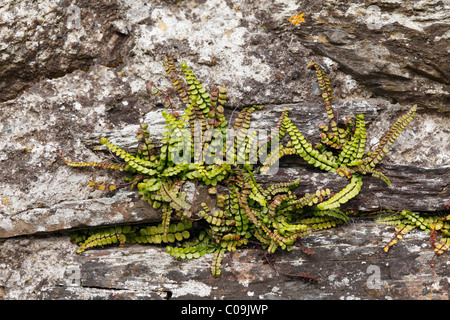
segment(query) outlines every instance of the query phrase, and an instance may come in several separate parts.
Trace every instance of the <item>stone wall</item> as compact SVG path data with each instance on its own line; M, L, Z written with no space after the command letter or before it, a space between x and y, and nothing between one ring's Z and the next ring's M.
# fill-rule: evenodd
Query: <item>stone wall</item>
M208 279L208 258L181 264L160 253L161 248L135 247L92 251L78 257L65 232L80 227L140 222L159 221L160 214L141 201L136 192L125 189L112 193L91 190L86 185L91 178L119 182L122 176L104 171L80 170L67 167L55 151L60 150L71 160L100 161L107 155L98 150L101 135L128 151L136 147L134 136L140 122L148 122L155 139L161 131L163 120L160 114L162 101L147 92L145 82L150 79L161 88L170 88L162 66L162 59L169 51L181 62L186 61L206 87L217 83L229 89L228 117L240 107L253 104L265 105L253 118L254 127L267 128L274 124L282 109L289 106L293 120L310 141L317 139L318 125L325 115L314 73L306 67L308 62L315 61L327 69L333 86L336 110L341 117L361 112L366 114L369 145L374 145L396 118L413 104L419 104L416 118L402 134L380 167L391 179L392 189L372 177L367 178L360 195L348 204L348 208L368 213L383 209L408 209L424 212L442 212L450 202L449 89L449 43L450 5L447 0L402 1L390 0L356 1L128 1L122 0L82 1L8 1L0 3L0 239L0 297L7 299L112 298L112 293L104 288L122 289L119 296L126 298L158 298L157 288L171 291L173 297L192 297L181 292L202 298L254 297L289 298L444 298L448 290L446 257L432 270L424 257L432 252L420 233L414 233L388 259L411 262L397 273L379 263L382 273L390 277L380 290L366 292L364 282L368 275L351 261L357 260L366 267L379 259L372 244L382 247L381 240L372 239L374 229L378 235L390 230L367 222L327 233L310 235L310 245L328 249L314 257L300 257L299 251L279 255L280 263L295 266L307 258L303 272L322 275L329 284L292 290L292 278L283 278L283 288L273 289L277 275L266 264L263 268L255 249L237 253L224 274L225 278L235 282L236 288L222 286L227 281ZM347 181L315 171L300 161L283 162L277 179L301 177L301 188L307 193L325 185L340 189ZM83 288L67 286L67 269L80 268ZM362 231L355 242L341 244L342 236ZM305 22L296 25L289 23L289 17L304 13ZM335 252L335 246L351 247L353 257ZM422 248L408 259L403 256L410 245ZM261 275L245 280L250 274L238 270L261 270ZM338 259L337 265L322 266L328 259ZM349 276L335 270L344 263ZM101 274L112 277L89 278L89 274ZM253 280L266 286L252 287ZM355 282L351 291L345 281ZM130 272L127 264L139 265ZM56 261L50 269L47 260ZM160 276L166 280L153 282ZM416 273L427 274L421 279Z

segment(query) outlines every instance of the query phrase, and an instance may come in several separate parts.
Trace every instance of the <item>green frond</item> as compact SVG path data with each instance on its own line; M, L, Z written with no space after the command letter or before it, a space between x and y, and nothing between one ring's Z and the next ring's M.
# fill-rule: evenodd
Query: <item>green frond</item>
M138 158L131 154L119 148L115 145L111 144L106 138L101 138L101 143L105 145L110 151L114 153L128 164L124 167L127 171L138 172L150 176L157 174L156 170L152 169L154 164L150 161Z
M163 235L166 236L167 236L170 224L171 216L173 212L173 209L169 207L165 206L163 206L162 209L162 217Z
M317 80L318 78L319 87L322 92L322 98L324 102L328 119L330 123L330 134L326 140L325 144L326 143L333 146L335 148L341 148L340 133L337 124L338 121L335 115L331 105L331 101L335 99L332 96L332 91L330 81L327 75L317 63L311 62L307 65L314 68L316 72Z
M395 233L392 239L385 245L384 250L386 252L394 245L408 233L412 230L416 228L414 225L404 224L399 224L395 226Z
M271 184L266 190L264 190L262 194L264 198L269 198L276 195L277 194L282 193L286 193L298 187L300 183L301 179L297 179L291 182L283 182Z
M374 221L377 223L391 226L395 226L403 223L403 216L398 213L394 214L389 214L379 215Z
M288 155L293 155L297 153L297 150L294 148L285 148L283 145L279 144L267 157L262 165L260 169L260 173L263 174L268 174L273 166L278 163L281 158Z
M317 205L317 208L321 210L326 210L338 208L340 205L345 203L359 194L362 186L362 176L357 174L353 175L349 184L335 195L328 200L321 203Z
M180 98L185 105L188 104L189 100L188 95L185 89L185 81L179 76L179 72L176 67L175 64L174 60L169 53L163 60L163 63L164 69L169 79L174 87L177 91Z
M388 146L389 147L393 145L393 144L400 134L406 127L414 118L417 110L417 105L414 105L407 113L400 117L386 133L381 139L380 142L373 152L371 152L370 156L365 157L363 160L364 165L367 165L371 167L375 167L383 158L389 150Z
M178 211L188 211L191 209L191 205L185 201L179 198L175 192L173 192L167 184L163 182L160 189L162 199L166 202L168 202L172 208Z
M449 249L450 245L450 237L441 237L440 241L439 242L436 246L434 250L436 255L440 255L442 254Z
M171 224L168 226L163 225L162 223L157 225L149 225L138 228L132 233L128 235L127 242L131 243L150 244L173 243L177 241L184 241L190 238L190 234L188 229L192 228L192 224L189 222L179 222L176 224Z
M374 220L378 223L391 226L395 226L395 233L391 240L385 245L384 250L386 252L408 233L412 230L416 229L424 231L430 234L430 239L429 241L435 252L435 256L440 255L447 251L450 245L450 223L448 223L447 218L440 215L422 215L406 210L392 214L381 215ZM439 243L436 243L436 239L440 235ZM434 266L434 257L431 262L431 266Z
M271 135L269 136L268 137L266 141L262 142L260 142L259 147L266 151L270 149L271 143L274 139L278 142L285 136L286 130L284 126L284 121L285 117L287 117L289 112L289 108L285 108L282 112L275 126L271 131Z
M314 216L316 217L305 218L299 221L299 223L304 225L306 226L308 231L311 232L316 231L323 230L335 227L339 224L343 223L342 219L326 215L322 215L324 216Z
M70 161L63 157L61 152L58 152L65 163L67 165L73 167L98 167L115 170L122 171L126 168L124 164L111 163L107 162L86 162L74 161Z
M321 169L326 171L335 172L338 166L334 158L329 158L325 155L321 153L310 144L291 121L288 117L284 117L284 123L286 130L290 136L292 143L297 155L298 155L310 164Z
M343 223L347 223L348 221L348 215L344 212L342 210L336 209L332 209L328 210L315 210L313 214L316 216L321 217L326 217L324 216L332 217L338 219Z
M76 253L80 254L86 250L97 247L101 247L109 245L118 244L122 245L125 243L127 236L133 229L129 226L125 226L123 227L117 226L115 227L110 227L94 229L87 231L89 236L79 236L79 233L74 233L72 237L76 238L79 246Z

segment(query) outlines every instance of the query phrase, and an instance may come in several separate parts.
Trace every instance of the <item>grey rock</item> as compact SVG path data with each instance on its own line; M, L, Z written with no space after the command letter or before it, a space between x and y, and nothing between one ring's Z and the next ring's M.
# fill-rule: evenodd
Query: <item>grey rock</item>
M68 241L66 236L30 237L29 252L20 244L21 240L12 238L0 240L0 299L5 300L17 299L34 300L100 300L179 299L212 300L233 299L246 300L277 299L301 300L306 299L334 300L367 299L386 300L397 299L420 300L448 300L448 270L445 266L449 259L444 256L434 258L435 268L429 267L434 253L430 246L424 245L429 239L421 233L414 231L385 253L382 249L392 236L393 228L368 222L354 221L351 225L309 235L302 240L302 247L295 247L291 252L278 252L270 257L264 255L262 250L257 248L243 249L223 257L221 278L213 278L210 273L211 253L196 260L178 261L166 253L164 247L152 245L128 245L124 247L108 247L87 251L80 256L73 254L75 246ZM316 283L307 281L314 278Z
M449 112L449 86L450 72L447 61L450 53L448 27L450 22L448 13L450 9L448 2L436 1L419 2L413 1L375 1L354 3L350 1L342 1L337 4L304 3L302 8L307 14L305 23L301 27L289 25L288 22L272 19L268 25L270 30L280 34L296 34L298 41L318 55L328 57L339 64L340 69L350 75L377 95L406 104L417 103L423 107L443 112Z

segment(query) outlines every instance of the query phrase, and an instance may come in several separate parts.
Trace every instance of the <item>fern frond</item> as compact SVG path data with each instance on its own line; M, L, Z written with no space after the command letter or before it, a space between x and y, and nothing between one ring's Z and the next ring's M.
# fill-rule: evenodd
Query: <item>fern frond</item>
M63 157L63 156L62 152L58 151L57 152L65 163L67 165L73 167L99 167L114 170L122 171L126 168L124 164L111 163L107 162L86 162L74 161L70 161Z
M126 162L128 164L125 166L125 170L138 172L149 176L156 175L157 171L152 168L154 164L150 161L148 161L139 158L119 148L115 145L110 143L105 137L101 138L101 143L105 145L110 151L114 153Z
M214 254L211 266L211 272L213 276L218 277L221 275L221 265L224 254L226 250L226 249L220 247L214 251Z
M379 215L374 221L377 223L386 225L391 226L395 226L403 223L403 216L398 213L394 214L389 214Z
M390 187L392 186L391 182L390 182L389 178L380 171L379 171L367 166L359 165L359 166L352 168L351 167L351 171L359 173L364 175L369 174L373 175L372 176L382 180L384 182Z
M351 166L353 162L361 160L364 154L364 151L366 139L365 126L364 117L363 113L356 116L356 126L354 134L352 138L344 144L343 148L338 157L337 162L341 165L347 165Z
M260 173L263 174L268 174L273 166L278 163L281 158L285 156L297 154L297 150L294 148L285 148L283 145L279 144L268 156L262 165L260 169Z
M436 255L440 255L442 254L450 248L450 237L441 237L439 243L435 246L434 250Z
M245 245L249 242L247 238L242 238L237 234L226 234L226 235L222 237L219 243L219 246L226 250L230 252L234 252L236 251L238 246L239 247ZM233 239L228 239L231 238Z
M406 224L408 225L402 224L398 224L397 226L396 224L395 231L396 231L393 237L390 242L385 245L384 250L386 252L388 252L389 248L391 247L398 242L398 240L402 239L404 236L412 230L416 228L414 225L412 225Z
M176 90L182 102L186 105L190 102L189 101L188 93L185 89L186 84L184 80L179 76L179 73L175 65L173 57L172 57L169 52L163 60L163 63L164 69L169 79Z
M285 136L286 130L284 126L284 118L288 116L289 110L289 108L285 108L282 112L275 126L271 131L271 132L270 136L268 136L266 141L260 141L259 144L259 148L263 149L266 154L268 149L270 149L271 143L272 141L276 139L277 143L278 142Z
M348 215L344 212L342 210L336 209L331 209L329 210L315 210L313 214L316 216L322 217L326 216L331 217L338 219L343 223L347 223L348 221Z
M310 232L332 228L341 223L343 223L341 219L326 215L322 216L318 216L307 218L302 219L298 222L300 223L307 226L307 230Z
M262 192L263 197L265 198L269 198L276 195L280 193L286 193L298 187L300 183L301 179L297 179L291 182L283 182L271 184L267 189Z
M166 236L167 236L171 219L171 216L173 212L172 208L171 208L167 206L163 206L162 211L162 217L163 235Z
M162 224L141 227L127 237L127 242L133 243L148 244L175 243L173 242L187 240L190 236L189 230L193 225L189 222L180 222L176 224L171 224L167 227Z
M119 227L103 228L95 229L90 231L91 235L84 240L83 242L79 242L79 247L76 252L79 254L83 253L85 250L96 247L102 247L107 245L118 244L122 245L125 243L127 236L133 229L129 226L125 226L123 227Z
M340 145L339 136L339 131L337 125L338 120L336 118L333 110L331 105L331 101L335 98L332 97L332 91L330 81L326 74L317 63L311 62L308 65L308 67L314 67L318 81L320 90L323 92L322 97L325 105L327 116L330 122L331 131L332 135L328 138L332 139L336 146Z
M162 199L170 204L171 207L178 211L182 211L181 210L185 212L190 210L191 209L191 205L185 201L179 198L176 193L171 190L167 184L163 182L160 189Z
M404 210L399 214L405 218L407 219L403 219L404 222L419 228L424 231L428 233L431 231L431 227L427 220L423 217L422 217L418 214L410 211Z

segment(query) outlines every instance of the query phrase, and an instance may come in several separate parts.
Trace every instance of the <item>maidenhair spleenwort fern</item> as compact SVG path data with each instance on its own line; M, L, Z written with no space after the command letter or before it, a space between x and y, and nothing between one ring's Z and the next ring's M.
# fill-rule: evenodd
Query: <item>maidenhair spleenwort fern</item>
M227 101L227 88L214 86L208 93L185 62L180 68L176 67L174 59L169 55L164 59L164 68L175 89L183 107L180 111L163 92L154 88L155 93L164 97L166 109L162 113L166 122L165 131L160 145L155 145L149 138L149 127L142 124L137 135L140 145L134 155L102 138L101 143L120 159L122 163L94 163L74 162L64 159L67 165L75 167L90 166L122 171L130 173L126 180L132 187L136 187L143 200L153 207L162 211L162 223L157 226L126 226L108 227L74 233L71 238L79 245L78 253L94 247L116 244L138 243L167 244L167 253L178 259L194 259L213 252L211 273L218 277L221 273L220 265L225 253L246 245L252 240L258 242L271 254L279 249L290 251L300 238L315 231L330 228L348 221L346 212L339 210L340 206L359 194L365 174L379 177L389 185L389 179L374 168L386 154L399 134L414 117L417 106L413 107L393 125L373 151L366 151L366 134L363 114L345 120L345 126L341 126L333 111L331 104L332 99L330 82L327 76L316 63L309 64L316 71L329 123L320 125L321 143L315 146L308 142L288 116L289 110L285 109L266 140L259 140L250 125L251 115L262 106L243 107L230 127L224 115L224 106ZM300 157L309 164L322 170L348 178L350 183L340 191L320 190L310 194L303 194L298 190L299 180L273 184L265 188L256 178L256 174L265 174L273 171L279 160L287 155ZM216 207L212 208L202 202L200 212L194 212L194 204L187 201L184 186L188 183L208 185L210 193L217 199ZM197 228L191 229L194 222Z
M434 248L435 254L430 264L434 267L434 257L442 254L450 248L450 215L444 216L425 216L406 210L402 211L397 213L380 215L375 221L382 224L395 226L395 233L392 239L385 245L384 250L386 253L395 244L412 230L419 229L430 234L430 245ZM439 236L439 242L437 240Z

